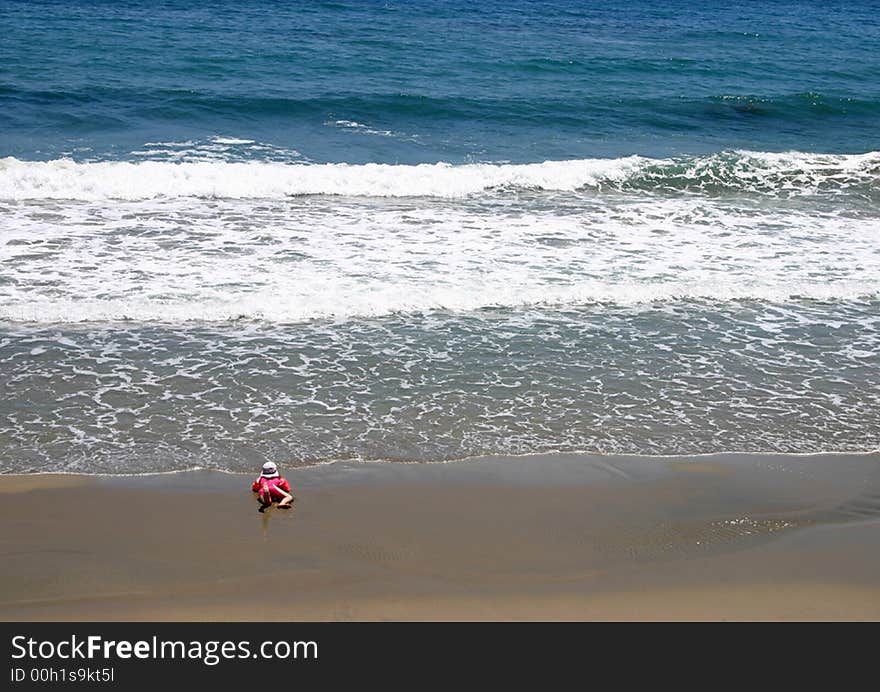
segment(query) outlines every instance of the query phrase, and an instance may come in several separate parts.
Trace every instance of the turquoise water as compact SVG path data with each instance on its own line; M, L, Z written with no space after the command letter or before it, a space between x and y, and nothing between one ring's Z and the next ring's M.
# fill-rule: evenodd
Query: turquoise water
M339 459L443 460L478 454L583 451L656 454L731 451L861 451L877 448L880 414L880 2L631 2L217 2L0 2L0 387L0 471L130 472L200 467L247 469L263 458L297 464Z
M727 149L856 153L875 150L880 101L880 37L877 2L631 2L361 2L185 2L2 2L4 37L0 47L3 155L42 160L68 155L77 160L133 160L148 141L207 142L217 136L249 139L298 159L316 162L385 163L508 161L713 153Z

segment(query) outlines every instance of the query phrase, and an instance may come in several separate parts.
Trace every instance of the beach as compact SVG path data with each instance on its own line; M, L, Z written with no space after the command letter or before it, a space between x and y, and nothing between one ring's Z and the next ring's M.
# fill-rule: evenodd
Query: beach
M290 472L297 499L293 511L257 513L248 475L202 472L126 477L93 477L66 475L10 476L0 478L0 527L4 567L0 580L2 620L200 621L561 620L876 620L880 615L880 480L876 455L724 455L684 458L605 457L575 454L485 458L445 464L333 464Z
M638 0L623 6L566 0L285 3L228 3L5 0L0 66L0 621L880 620L880 317L880 23L876 3L702 3ZM266 463L277 465L296 490L293 510L258 513L250 482Z

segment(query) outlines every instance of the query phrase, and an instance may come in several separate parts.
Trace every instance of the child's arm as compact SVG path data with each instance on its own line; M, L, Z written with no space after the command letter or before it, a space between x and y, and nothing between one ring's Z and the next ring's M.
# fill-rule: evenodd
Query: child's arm
M283 495L283 499L279 502L279 507L285 508L290 506L295 499L292 494L290 486L287 480L282 478L275 486L277 491Z

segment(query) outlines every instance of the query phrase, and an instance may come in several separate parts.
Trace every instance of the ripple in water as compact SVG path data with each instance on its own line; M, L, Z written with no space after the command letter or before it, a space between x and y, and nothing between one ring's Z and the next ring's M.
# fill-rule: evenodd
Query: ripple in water
M0 469L6 472L52 470L124 473L204 467L246 471L266 457L297 465L336 459L436 461L490 453L524 453L579 450L606 453L683 454L729 451L862 451L876 448L880 424L880 302L766 304L746 301L717 304L689 301L636 308L599 306L563 309L537 308L390 316L352 321L317 320L295 324L33 326L7 324L0 332L0 370L4 395L0 405Z

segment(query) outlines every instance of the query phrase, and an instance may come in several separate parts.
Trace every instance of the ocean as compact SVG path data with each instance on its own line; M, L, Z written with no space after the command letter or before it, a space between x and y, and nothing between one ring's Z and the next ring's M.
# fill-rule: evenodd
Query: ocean
M860 452L880 448L880 2L507 1L193 2L0 0L0 472L144 473L192 469L251 470L269 458L285 468L335 461L439 462L484 455L559 452L654 455L736 452Z

